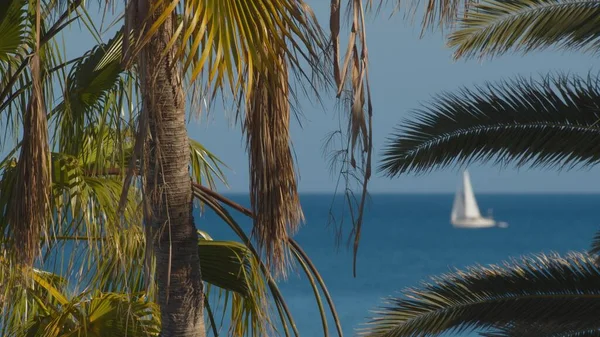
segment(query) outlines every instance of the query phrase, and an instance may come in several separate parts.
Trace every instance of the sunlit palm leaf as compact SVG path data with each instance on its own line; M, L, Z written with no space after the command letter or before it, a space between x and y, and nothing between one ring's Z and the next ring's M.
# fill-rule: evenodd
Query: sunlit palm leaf
M258 267L255 260L246 246L240 243L229 241L212 241L200 240L198 244L203 280L224 289L235 291L245 296L249 296L252 279L247 276L253 270L258 271Z
M226 184L226 178L222 170L222 167L228 168L222 161L198 142L190 138L189 140L190 148L192 176L194 181L200 184L202 184L214 189L215 187L215 178L221 182Z
M184 45L178 47L178 56L183 60L184 68L192 81L203 73L206 84L213 89L213 98L218 89L228 86L233 92L250 94L254 86L253 72L246 69L265 71L271 69L277 62L279 51L283 50L293 69L306 79L311 79L302 69L301 62L307 62L318 75L323 73L317 66L319 56L326 43L317 21L309 7L303 1L293 0L264 0L249 2L231 1L208 1L202 0L182 1L162 0L157 2L150 11L163 8L163 12L155 13L156 18L130 49L126 48L127 57L135 55L172 13L177 10L181 18L178 23L175 35L169 45L175 46L178 41L187 41ZM129 15L135 16L135 6L131 6ZM264 41L273 40L270 45L263 45ZM157 5L160 1L165 5Z
M288 238L290 249L306 274L309 283L313 289L315 298L322 320L324 331L328 331L326 317L327 313L323 306L319 287L325 297L334 321L339 337L343 335L338 315L330 295L324 282L318 271L308 256L296 242L292 239ZM220 205L218 201L225 203L244 215L250 217L254 216L250 210L239 205L197 184L193 185L194 196L198 198L208 205L222 220L230 226L254 256L258 258L258 254L250 241L243 231L223 206ZM272 299L275 304L279 314L280 322L286 335L289 336L287 321L289 320L295 335L299 335L297 328L285 301L270 273L262 261L256 260L271 292Z
M158 336L160 329L160 313L157 305L144 299L144 296L136 296L114 293L97 293L89 299L76 297L70 302L44 316L37 316L24 326L23 335L34 337L65 336L102 336L106 335L115 336Z
M96 236L107 229L106 225L116 226L120 221L117 213L118 197L122 188L122 182L117 178L89 175L82 166L82 161L75 157L63 154L53 153L54 194L56 206L61 207L65 205L63 199L68 202L73 220L85 215L87 219L102 219L105 227L96 231L91 236ZM139 194L137 201L134 191L129 197L124 220L125 224L138 225L141 221L141 215L138 205L140 201ZM88 230L93 229L92 223L88 222Z
M554 46L567 49L587 49L597 53L600 43L600 8L596 0L517 0L507 1L485 0L473 6L468 16L461 20L460 28L449 36L449 46L455 47L455 57L468 56L482 56L502 54L512 49L525 52L550 46Z
M219 290L209 287L207 293L207 302L213 302L212 307L224 310L222 318L228 308L230 312L229 318L230 322L229 332L230 336L257 336L270 335L271 321L267 304L266 289L266 282L261 272L259 262L245 245L237 242L227 241L211 241L199 240L199 247L200 262L203 280L212 285L219 287Z
M578 165L594 165L600 160L600 108L598 104L600 97L600 83L597 77L560 76L550 76L540 81L521 79L488 85L474 89L463 89L457 93L447 93L440 95L430 104L418 111L415 118L404 123L392 137L384 150L381 168L387 175L394 176L407 172L424 172L457 164L465 164L473 161L492 162L502 165L509 164L568 168Z
M600 270L594 257L583 254L573 253L565 257L540 255L513 261L502 266L476 267L442 276L419 288L406 290L403 297L390 299L388 306L378 311L365 330L367 336L436 336L448 331L469 331L516 323L568 325L577 323L579 329L584 330L599 327L596 318L600 311Z
M1 257L0 258L0 309L2 313L0 316L0 334L4 336L13 336L13 332L21 328L24 321L37 315L46 315L51 308L59 306L67 302L64 292L67 283L65 279L55 274L17 264Z
M224 207L217 202L209 191L201 188L198 184L193 184L193 191L194 197L197 198L215 212L236 234L240 239L244 245L248 248L259 263L260 271L263 275L269 288L274 303L278 312L281 325L286 335L290 335L289 328L290 324L295 336L299 336L299 333L290 311L270 272L263 262L260 260L260 256L250 240L238 224ZM263 319L260 315L253 314L252 311L247 310L245 305L239 303L231 306L241 308L242 312L251 318L251 324L246 324L242 319L245 315L235 315L236 319L233 324L240 335L256 333L260 334L265 331L271 323L270 320ZM269 316L264 317L269 319Z

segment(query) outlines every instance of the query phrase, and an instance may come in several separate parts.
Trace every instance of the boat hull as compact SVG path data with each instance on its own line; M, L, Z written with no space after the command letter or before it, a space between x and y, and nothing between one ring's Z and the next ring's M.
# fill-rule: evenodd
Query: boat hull
M451 220L451 224L456 228L488 228L496 226L496 221L492 219L486 218L465 218L463 219L455 219Z

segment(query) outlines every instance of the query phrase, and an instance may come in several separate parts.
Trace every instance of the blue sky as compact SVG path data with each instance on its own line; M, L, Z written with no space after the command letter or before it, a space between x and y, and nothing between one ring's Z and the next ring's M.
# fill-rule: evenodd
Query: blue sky
M406 20L400 14L389 18L392 7L388 7L379 14L369 14L368 23L371 81L374 104L374 133L375 161L379 160L379 155L387 137L396 125L410 115L410 111L440 92L455 90L461 86L469 86L521 75L528 76L557 71L586 74L591 70L598 71L591 66L598 60L591 55L552 51L533 53L526 56L510 55L484 61L470 60L452 61L451 50L445 47L442 33L430 33L423 38L419 38L420 27ZM560 192L579 193L600 192L600 168L563 172L544 169L527 170L501 169L489 166L471 166L470 170L475 192L534 193ZM302 101L303 118L301 127L293 120L292 134L300 175L299 187L302 192L315 192L324 193L333 191L336 180L330 173L322 149L324 139L329 132L335 129L338 121L334 108L335 99L326 97L325 110L307 100ZM188 127L191 136L202 143L225 162L232 170L227 172L230 188L227 192L246 192L248 188L248 171L244 140L239 125L233 125L233 116L219 109L215 109L207 116L191 120ZM391 180L376 173L371 182L370 192L424 193L437 192L453 192L458 182L459 172L455 169L448 169L421 176L410 175ZM93 43L87 34L74 29L65 36L69 50L84 52ZM324 28L328 29L329 2L320 0L308 0ZM72 43L78 44L74 50Z

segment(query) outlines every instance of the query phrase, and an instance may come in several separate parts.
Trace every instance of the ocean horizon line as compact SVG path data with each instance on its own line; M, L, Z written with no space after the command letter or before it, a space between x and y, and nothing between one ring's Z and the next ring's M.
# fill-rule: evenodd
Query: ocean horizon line
M563 195L600 195L600 191L596 192L582 191L526 191L522 192L494 191L478 191L476 195L522 195L524 196L529 195L533 196L538 195L554 195L558 196ZM395 192L381 191L379 192L369 192L369 195L373 196L378 195L420 195L424 196L433 195L454 195L455 191L431 191L420 192L416 191L412 192ZM325 191L299 191L299 196L314 195L323 196L343 195L343 192ZM239 196L248 195L250 192L236 191L227 191L223 192L218 190L217 192L225 196Z

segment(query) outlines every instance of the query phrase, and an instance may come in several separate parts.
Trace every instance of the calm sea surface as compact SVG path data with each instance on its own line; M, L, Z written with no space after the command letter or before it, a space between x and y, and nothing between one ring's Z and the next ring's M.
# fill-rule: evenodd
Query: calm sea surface
M381 304L384 297L397 294L405 288L416 285L430 276L447 272L454 267L463 267L475 264L499 263L509 258L532 253L581 251L587 249L596 230L600 229L600 215L597 210L600 203L600 195L477 195L478 202L483 214L492 207L495 219L511 224L506 230L497 228L472 230L453 229L449 223L453 195L403 195L377 194L372 196L365 218L358 258L357 277L352 277L352 255L345 245L345 240L340 248L336 250L334 230L327 223L332 195L302 195L301 200L307 222L295 237L311 258L323 276L338 310L345 336L353 336L356 328L366 321L370 310ZM302 336L322 336L322 329L311 287L300 272L295 272L280 287L294 315ZM214 239L232 239L232 233L209 211L200 217L198 209L195 217L198 227L210 233ZM249 206L247 196L232 195L228 196L244 206ZM235 215L236 219L248 230L250 222L242 216ZM350 228L345 223L344 238L346 238ZM330 331L334 333L333 324L330 320Z

